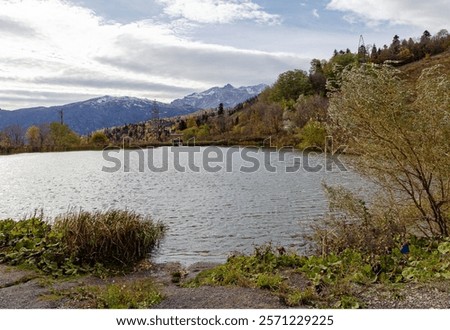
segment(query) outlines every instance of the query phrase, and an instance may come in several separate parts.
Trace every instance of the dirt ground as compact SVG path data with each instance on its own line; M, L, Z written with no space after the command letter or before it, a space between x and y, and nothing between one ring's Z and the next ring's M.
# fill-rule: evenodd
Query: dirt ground
M153 308L166 309L279 309L286 308L279 298L264 290L235 287L214 287L204 286L197 288L182 288L172 282L172 273L181 269L180 264L166 264L162 265L155 265L147 269L123 277L104 280L92 277L85 277L70 281L52 283L34 272L19 270L17 268L0 265L0 309L33 309L40 308L49 309L78 307L66 298L55 299L54 291L86 285L101 285L116 281L128 282L143 278L152 277L158 285L165 298L161 303ZM366 308L386 309L416 309L425 308L450 309L450 282L441 282L430 284L410 284L394 290L375 285L366 288L358 294L358 298L363 301ZM214 266L211 264L200 263L181 270L191 279L202 270Z

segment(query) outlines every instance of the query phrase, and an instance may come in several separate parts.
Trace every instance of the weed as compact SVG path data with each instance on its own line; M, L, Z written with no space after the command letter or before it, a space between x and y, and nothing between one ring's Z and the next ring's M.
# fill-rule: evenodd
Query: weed
M78 288L63 292L59 292L59 295L68 297L78 305L88 308L105 309L144 309L149 308L162 301L163 297L161 293L157 289L154 283L151 279L143 279L130 283L119 283L109 284L105 286L87 286Z

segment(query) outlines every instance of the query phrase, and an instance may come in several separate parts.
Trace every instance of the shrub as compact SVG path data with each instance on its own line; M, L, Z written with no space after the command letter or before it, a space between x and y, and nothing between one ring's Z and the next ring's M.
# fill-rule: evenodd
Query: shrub
M308 123L301 129L300 138L301 136L302 141L299 145L300 149L312 148L316 148L324 150L327 133L324 125L316 120L310 119Z
M400 244L402 239L404 240L408 233L407 228L401 217L396 217L391 209L378 207L375 203L368 207L364 201L348 190L342 187L331 187L324 184L324 188L327 194L329 201L330 212L324 220L313 228L313 235L310 237L318 249L318 253L325 255L329 253L339 253L349 248L368 254L382 254Z
M404 212L404 206L408 206L408 227L431 237L445 237L450 235L450 115L450 81L443 65L438 65L424 70L415 83L415 90L411 90L409 82L399 79L397 70L388 67L364 66L343 72L341 88L332 93L330 99L329 113L332 124L331 128L337 133L341 143L346 144L359 157L352 158L355 169L368 177L380 187L391 207L399 212Z

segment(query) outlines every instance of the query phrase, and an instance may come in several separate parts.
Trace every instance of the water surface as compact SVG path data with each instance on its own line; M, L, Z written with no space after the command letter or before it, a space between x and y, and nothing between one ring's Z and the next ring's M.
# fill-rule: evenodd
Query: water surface
M102 152L92 151L57 153L41 153L0 156L0 219L9 217L16 219L29 215L36 209L42 209L47 217L51 217L66 211L70 206L87 210L103 210L111 208L128 209L151 215L154 219L164 221L170 228L156 258L160 261L179 261L185 264L201 261L224 261L231 251L250 252L254 246L269 242L301 250L304 245L302 235L309 230L309 225L327 211L327 204L321 185L323 181L332 184L342 184L351 188L362 188L363 182L354 172L340 170L312 172L301 170L291 173L285 172L286 163L279 160L277 153L267 157L268 150L256 150L253 154L262 164L267 163L279 169L275 174L262 169L253 173L243 173L238 170L242 165L251 165L234 153L232 160L233 171L229 173L224 170L211 174L202 169L198 174L188 170L184 173L176 171L171 165L167 172L157 173L147 170L139 172L138 153L131 153L129 172L122 170L112 173L105 173L102 168L114 165L102 157ZM302 158L302 153L286 153L286 161L294 157ZM202 154L198 153L193 162L202 168ZM315 164L323 164L323 156L317 155L312 157ZM187 162L185 155L181 154L181 161ZM158 155L162 149L152 150ZM220 148L224 152L230 149Z

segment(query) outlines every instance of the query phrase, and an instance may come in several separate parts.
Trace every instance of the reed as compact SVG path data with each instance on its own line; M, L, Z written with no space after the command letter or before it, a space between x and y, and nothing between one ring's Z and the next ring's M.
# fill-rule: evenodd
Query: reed
M129 266L147 257L158 244L166 229L162 223L153 221L149 216L144 216L135 212L126 210L114 210L89 212L81 210L76 211L72 210L55 218L52 229L60 234L69 255L76 257L79 264L91 266L100 263L106 266Z

